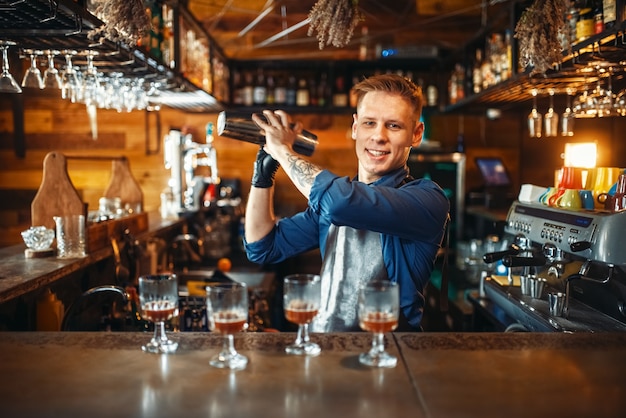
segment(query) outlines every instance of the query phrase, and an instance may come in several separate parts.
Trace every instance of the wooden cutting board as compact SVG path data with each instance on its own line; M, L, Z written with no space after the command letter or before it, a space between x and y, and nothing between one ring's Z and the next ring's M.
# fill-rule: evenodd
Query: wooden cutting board
M31 204L31 220L32 226L37 226L42 225L51 229L55 229L54 216L82 215L86 215L87 206L83 201L72 183L67 171L67 161L65 156L59 152L49 152L44 159L42 182Z
M103 195L105 197L109 198L120 197L123 204L129 204L133 207L140 204L139 208L143 208L143 193L141 187L132 174L130 168L128 159L125 157L120 157L112 161L112 173L110 182Z

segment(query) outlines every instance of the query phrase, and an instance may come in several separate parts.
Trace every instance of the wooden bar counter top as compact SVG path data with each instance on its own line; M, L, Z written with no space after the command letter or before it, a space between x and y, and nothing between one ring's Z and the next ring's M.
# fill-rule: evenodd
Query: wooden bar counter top
M209 359L221 349L221 337L213 333L172 333L171 338L179 342L178 352L167 356L143 353L140 346L151 338L149 333L0 332L0 417L316 417L619 417L626 411L626 334L500 333L397 333L386 335L388 351L399 357L398 365L391 369L369 368L358 364L358 354L369 349L372 335L365 333L312 334L312 339L321 345L323 352L317 357L307 358L283 354L284 347L296 337L293 333L240 333L234 338L237 350L250 358L247 368L239 372L209 367Z

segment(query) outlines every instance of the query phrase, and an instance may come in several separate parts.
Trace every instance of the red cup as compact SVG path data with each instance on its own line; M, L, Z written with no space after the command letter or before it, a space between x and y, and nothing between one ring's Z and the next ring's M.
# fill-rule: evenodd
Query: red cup
M583 189L582 178L582 169L577 167L570 167L566 166L561 168L561 172L559 184L558 189Z

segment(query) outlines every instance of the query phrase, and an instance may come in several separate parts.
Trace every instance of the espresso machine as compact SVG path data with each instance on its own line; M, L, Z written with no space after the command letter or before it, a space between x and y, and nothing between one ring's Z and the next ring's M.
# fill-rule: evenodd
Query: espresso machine
M515 200L508 212L503 234L513 243L505 250L483 255L485 263L500 262L509 269L507 276L487 276L482 284L484 296L489 299L515 321L519 330L550 332L597 332L626 331L626 252L623 242L626 231L626 211L617 212L599 211L576 211L546 206L538 203L524 203Z

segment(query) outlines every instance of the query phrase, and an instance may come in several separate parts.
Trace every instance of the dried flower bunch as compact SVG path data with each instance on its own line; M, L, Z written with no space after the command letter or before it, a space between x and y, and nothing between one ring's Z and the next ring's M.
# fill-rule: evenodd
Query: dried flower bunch
M318 0L309 13L310 23L307 36L311 36L316 30L320 50L326 46L331 44L336 47L342 47L346 45L350 42L355 28L362 19L361 13L358 8L358 0Z
M564 48L563 39L567 42L566 48L569 49L569 42L568 27L565 21L566 5L567 0L536 0L523 13L515 28L515 37L519 42L519 62L522 68L533 66L530 75L543 74L555 65L560 63L562 59L562 52Z
M105 23L87 34L90 39L100 41L105 38L113 42L122 42L130 46L135 46L139 40L149 33L151 23L145 6L142 0L92 0L95 7L94 14Z

